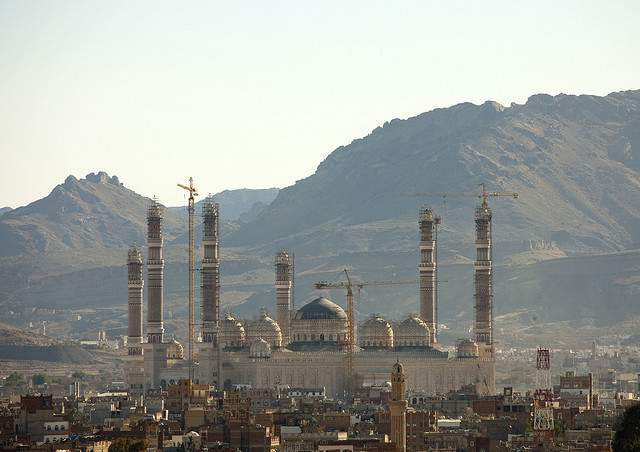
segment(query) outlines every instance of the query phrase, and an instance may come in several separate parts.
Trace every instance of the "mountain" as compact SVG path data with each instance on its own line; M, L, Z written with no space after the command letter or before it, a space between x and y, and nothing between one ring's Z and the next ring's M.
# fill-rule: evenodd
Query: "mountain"
M30 270L28 277L50 275L74 270L121 263L123 250L132 244L145 244L145 211L151 200L135 193L122 185L116 176L110 177L104 172L88 174L83 180L70 176L61 184L56 186L49 195L24 207L18 208L4 214L0 219L0 267L4 270L10 265L26 267ZM169 211L164 218L169 241L184 228L178 216Z
M223 310L231 309L243 315L255 315L261 305L273 310L273 252L284 246L296 253L296 306L315 296L314 281L342 279L341 270L350 266L355 279L372 280L415 279L418 256L417 209L427 203L443 217L439 234L440 316L454 331L465 332L473 315L473 215L481 182L491 191L519 192L519 198L492 198L496 299L496 314L534 332L538 322L576 321L575 315L602 328L628 316L640 316L640 308L633 302L640 290L640 202L640 91L626 91L603 96L533 95L524 104L505 107L489 101L479 105L465 103L424 113L410 119L389 121L366 136L334 150L310 176L289 187L252 193L236 189L214 195L221 204ZM70 177L43 199L0 216L0 304L15 325L33 317L28 308L34 306L55 308L62 319L68 310L91 309L92 322L82 328L120 328L125 320L126 274L122 259L129 243L144 244L145 209L150 200L127 189L115 178L99 172L80 180ZM168 208L167 215L165 291L168 332L179 334L184 322L187 275L185 261L185 208ZM359 317L375 311L396 319L418 308L416 285L364 289L357 304ZM341 304L345 294L333 292L328 295ZM418 191L432 193L418 197L407 196ZM511 322L504 332L517 328Z
M8 207L1 207L0 210L0 216L1 216L6 213L12 210L12 208Z
M278 188L258 189L245 189L226 190L212 195L215 200L220 206L220 222L247 222L247 219L252 219L274 200L280 190ZM183 205L179 207L170 207L169 209L186 217L186 209ZM197 212L201 210L201 206L205 199L202 199L195 204Z
M405 120L395 119L374 130L367 136L335 149L319 166L314 174L280 191L275 200L252 221L238 229L227 241L233 244L274 249L279 246L295 247L298 252L329 255L337 253L414 248L417 210L423 202L432 206L443 216L442 243L447 250L472 239L474 198L459 197L436 197L411 198L404 194L416 192L479 192L478 184L486 183L489 190L519 192L519 200L493 200L496 240L517 247L532 241L552 244L569 254L618 251L632 247L640 241L640 108L640 91L625 91L604 96L534 95L524 104L507 107L488 101L481 105L466 103L431 111Z

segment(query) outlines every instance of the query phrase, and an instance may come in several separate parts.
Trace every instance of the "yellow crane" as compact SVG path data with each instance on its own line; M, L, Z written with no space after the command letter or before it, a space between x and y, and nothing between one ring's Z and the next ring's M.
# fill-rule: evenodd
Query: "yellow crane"
M315 289L346 289L347 293L346 299L347 303L347 324L348 328L347 341L347 387L350 394L353 389L353 358L355 351L355 322L354 313L353 288L361 289L365 286L379 286L409 284L417 284L419 280L395 281L386 281L352 282L348 270L344 269L344 273L346 277L347 281L334 282L322 281L314 283Z
M193 178L189 177L189 185L177 184L177 186L189 192L188 205L188 264L189 268L188 273L189 282L188 287L188 340L189 380L194 381L194 367L193 350L195 342L195 304L194 304L195 290L195 198L198 194L193 182Z
M518 192L507 192L487 191L485 183L482 183L478 185L481 189L480 193L460 192L423 192L406 194L406 196L419 197L441 197L446 200L449 197L475 197L481 199L481 206L485 208L488 207L488 199L495 197L510 197L514 199L520 198Z

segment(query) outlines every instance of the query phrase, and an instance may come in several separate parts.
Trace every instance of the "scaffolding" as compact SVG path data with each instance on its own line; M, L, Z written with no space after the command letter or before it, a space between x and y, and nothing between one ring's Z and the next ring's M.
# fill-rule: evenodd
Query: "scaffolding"
M420 233L420 260L418 268L420 279L420 318L428 325L430 332L430 339L432 343L437 343L438 307L438 289L437 266L437 241L438 227L441 222L441 218L433 213L432 209L423 207L419 212L418 222Z

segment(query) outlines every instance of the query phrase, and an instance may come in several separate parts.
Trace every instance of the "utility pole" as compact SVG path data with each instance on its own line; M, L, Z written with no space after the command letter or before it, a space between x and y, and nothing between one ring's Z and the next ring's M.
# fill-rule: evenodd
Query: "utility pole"
M190 177L188 186L181 184L176 184L181 188L189 192L188 205L188 267L189 265L188 276L189 281L188 288L188 340L189 380L192 382L194 378L194 367L193 350L195 342L195 308L194 304L195 290L195 198L198 194L193 184L193 178Z

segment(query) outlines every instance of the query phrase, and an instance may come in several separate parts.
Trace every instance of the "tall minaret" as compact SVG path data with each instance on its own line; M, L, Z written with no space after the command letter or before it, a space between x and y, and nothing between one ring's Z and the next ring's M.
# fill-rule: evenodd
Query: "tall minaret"
M221 367L219 339L220 276L219 243L219 206L208 196L203 203L203 243L201 300L202 306L202 343L200 349L200 363L199 374L200 382L218 386Z
M143 331L143 288L144 284L143 275L143 262L141 252L134 246L129 249L127 262L128 304L128 337L127 341L128 351L128 356L125 360L125 369L129 393L132 396L143 396L144 388Z
M275 261L275 284L277 312L277 322L281 329L283 346L290 342L290 327L292 278L292 270L293 258L286 250L282 250L276 254Z
M128 337L127 341L128 349L128 355L142 355L143 331L143 285L144 287L142 253L134 246L129 249L127 262L128 272Z
M475 334L476 342L480 345L484 344L489 350L492 350L493 342L493 297L492 274L492 254L491 250L492 224L492 213L486 201L487 200L483 200L482 204L476 208L475 217L476 241L476 260L474 264L475 304Z
M164 262L163 258L162 207L155 198L147 210L147 243L148 247L147 256L147 276L148 282L147 297L148 301L147 320L147 345L144 356L145 366L145 383L147 388L156 388L160 386L160 370L166 366L166 348L164 344L163 307L163 276Z
M206 198L203 204L203 249L202 268L201 272L202 276L202 341L209 343L216 343L218 331L220 292L220 280L219 269L220 265L219 256L219 208L218 204L213 202L212 198Z
M419 213L420 245L420 262L418 267L420 279L420 317L429 327L432 344L437 342L437 283L436 279L437 275L437 228L441 221L440 217L436 216L432 210L428 208L422 208Z
M398 361L393 366L391 376L391 401L389 402L391 429L391 442L395 444L397 452L406 452L406 412L407 408L405 375L403 367Z

